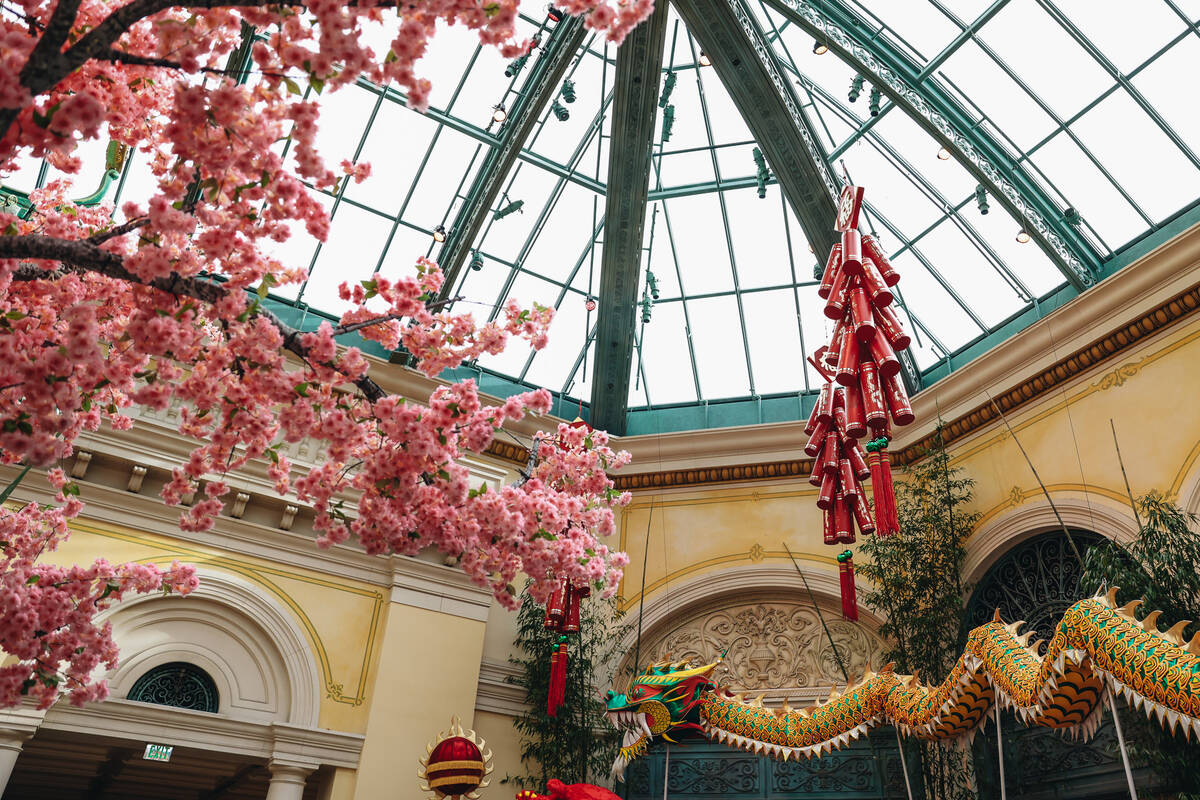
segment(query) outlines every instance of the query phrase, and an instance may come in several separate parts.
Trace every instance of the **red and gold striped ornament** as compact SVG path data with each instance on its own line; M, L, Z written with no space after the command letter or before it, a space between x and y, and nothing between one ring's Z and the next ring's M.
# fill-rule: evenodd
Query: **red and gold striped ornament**
M420 786L422 791L431 792L435 798L443 798L475 800L479 797L478 790L488 786L487 776L492 772L492 752L485 749L487 744L472 731L464 731L455 716L448 731L439 734L427 748L426 756L417 760L420 766L416 774L422 782Z

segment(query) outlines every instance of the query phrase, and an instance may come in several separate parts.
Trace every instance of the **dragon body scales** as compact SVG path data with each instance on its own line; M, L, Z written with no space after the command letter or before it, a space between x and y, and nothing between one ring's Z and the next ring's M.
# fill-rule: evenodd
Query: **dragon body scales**
M1118 608L1116 590L1076 603L1067 610L1042 654L1039 642L1029 646L1030 633L1018 633L1023 622L1005 624L997 617L972 631L956 665L939 685L924 685L914 676L897 675L889 665L876 672L870 671L817 706L801 709L764 707L761 698L749 699L717 685L710 676L719 662L700 666L666 662L651 665L633 679L626 694L608 692L607 717L614 726L624 730L624 740L613 766L613 776L622 779L629 763L644 753L654 735L668 740L688 728L739 749L783 759L818 756L845 745L881 724L894 724L903 734L925 740L951 740L972 736L996 704L1011 709L1024 724L1053 728L1073 737L1091 738L1100 725L1102 707L1113 690L1179 735L1200 737L1200 632L1185 646L1181 634L1189 622L1183 620L1164 632L1157 627L1158 611L1137 619L1138 600Z

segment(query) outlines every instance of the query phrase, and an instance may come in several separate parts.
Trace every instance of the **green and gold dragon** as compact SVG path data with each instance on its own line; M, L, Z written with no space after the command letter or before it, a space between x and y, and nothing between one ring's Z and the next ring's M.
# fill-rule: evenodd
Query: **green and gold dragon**
M734 747L783 759L817 756L843 746L881 724L894 724L903 734L930 741L972 736L997 702L1027 724L1056 729L1075 737L1089 738L1098 729L1109 690L1118 692L1170 730L1200 737L1200 632L1185 646L1181 635L1190 621L1182 621L1160 633L1157 610L1137 619L1138 600L1117 608L1115 587L1106 594L1078 602L1066 611L1043 655L1038 655L1042 641L1029 645L1032 632L1017 634L1024 622L1005 624L998 618L973 630L952 671L939 686L923 685L916 677L896 674L889 665L876 672L870 671L817 706L801 709L763 707L762 698L750 700L720 687L709 677L720 661L695 668L686 663L657 662L632 680L627 694L608 692L607 715L614 726L624 730L624 740L613 766L613 776L621 780L629 763L643 753L654 735L670 741L684 730L694 730Z

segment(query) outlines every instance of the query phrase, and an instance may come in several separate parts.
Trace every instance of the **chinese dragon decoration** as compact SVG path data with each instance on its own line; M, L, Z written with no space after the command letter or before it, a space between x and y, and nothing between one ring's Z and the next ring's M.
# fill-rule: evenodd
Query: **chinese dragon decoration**
M916 676L894 674L889 664L877 672L870 671L841 691L835 689L827 701L805 709L765 708L761 697L751 700L720 687L710 676L719 662L696 667L683 663L659 662L635 677L626 694L608 693L607 718L626 733L613 767L613 776L622 780L628 764L644 753L654 735L669 740L688 729L740 749L784 759L819 756L846 745L880 724L894 724L902 733L925 740L970 739L996 703L1011 709L1024 724L1053 728L1075 737L1089 738L1098 727L1109 691L1124 694L1131 706L1157 718L1166 729L1200 738L1200 632L1185 647L1182 636L1187 620L1161 632L1156 611L1139 620L1135 614L1141 600L1117 608L1115 587L1107 593L1077 603L1066 611L1044 653L1038 654L1043 641L1028 645L1032 633L1017 634L1024 622L1005 624L998 618L971 631L965 650L948 676L938 686L923 685Z
M860 234L858 226L864 188L847 184L839 198L836 228L842 239L831 248L817 294L825 300L824 315L835 322L830 343L818 349L808 361L826 380L804 430L811 437L803 450L815 460L809 483L819 488L817 505L824 513L824 543L841 546L856 542L856 529L864 534L891 535L899 529L887 446L893 425L910 425L915 419L900 373L901 365L896 353L912 343L893 307L893 288L900 279L873 236ZM838 557L843 617L858 620L852 554L846 549ZM875 505L873 518L862 482L870 478Z

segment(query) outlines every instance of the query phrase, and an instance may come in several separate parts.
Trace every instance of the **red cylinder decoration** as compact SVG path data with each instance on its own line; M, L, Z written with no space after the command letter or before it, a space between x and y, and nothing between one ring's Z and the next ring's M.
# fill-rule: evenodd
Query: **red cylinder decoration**
M803 451L810 457L817 457L824 445L825 440L831 426L831 422L818 421L817 425L813 433Z
M877 307L883 307L892 303L894 298L872 260L868 258L863 260L862 283L873 305Z
M558 630L563 633L574 633L578 632L578 618L577 599L574 588L568 585L564 593L564 610L562 623ZM574 623L574 628L571 627L573 619Z
M822 459L818 458L813 458L813 467L809 479L809 483L814 486L820 487L823 481L824 473Z
M863 266L862 259L862 245L860 233L855 228L842 232L841 253L841 260L842 270L851 275L861 274Z
M564 618L564 613L565 591L565 581L558 585L551 595L546 606L546 611L545 628L552 630L561 630Z
M891 413L892 421L898 426L903 426L913 423L915 417L899 374L896 374L883 379L883 386Z
M851 465L858 480L863 481L870 478L870 470L865 455L856 441L851 441L844 444L843 450Z
M870 235L864 235L861 241L863 255L871 259L876 265L887 286L894 286L899 282L900 278L875 238Z
M861 343L867 343L874 337L876 329L872 307L862 286L857 286L850 291L850 305L854 326L855 338Z
M805 426L804 431L806 435L811 435L815 429L818 420L818 416L820 408L820 397L818 396L817 402L815 402ZM824 388L822 388L822 392L824 392Z
M839 488L835 495L833 507L834 523L834 539L836 543L853 543L855 539L851 509L851 503L843 494Z
M839 473L838 475L843 495L851 505L857 505L860 498L860 488L851 464L848 458L841 458L839 462Z
M848 620L858 621L858 611L852 557L852 553L848 550L838 556L840 578L840 588L843 617Z
M851 386L856 385L859 366L859 344L853 335L847 333L843 338L837 366L836 381L843 386Z
M840 354L842 343L846 334L846 327L841 319L835 326L833 334L831 338L829 347L825 349L824 356L825 363L830 367L836 368Z
M857 284L856 280L852 279L843 265L836 278L825 306L824 313L826 317L837 320L843 317L850 290Z
M887 410L875 362L864 359L860 364L860 385L862 392L865 421L869 426L876 427L885 423L887 418Z
M904 329L895 311L893 306L881 306L874 309L876 326L883 334L895 351L907 349L911 343L911 338Z
M820 285L818 289L818 296L823 299L827 299L829 297L836 279L837 273L840 269L842 247L840 243L835 243L832 247L822 276Z
M837 544L836 537L834 519L834 510L832 505L824 510L823 517L823 535L825 544Z
M838 443L838 436L836 432L832 431L825 437L822 459L822 467L825 472L834 474L838 473L840 457Z
M834 387L831 382L827 382L822 387L821 392L818 398L818 404L817 421L831 424L833 420L833 397Z
M860 496L859 501L855 503L852 510L855 522L858 528L864 535L874 533L875 529L875 524L871 516L870 510L865 495Z
M848 425L845 400L845 389L840 387L834 390L834 428L840 436L844 436Z
M859 387L856 385L844 388L846 419L846 426L843 433L852 439L858 439L867 434L867 428L864 414L863 399Z
M875 362L880 379L884 379L897 374L900 370L900 364L890 345L883 336L878 334L869 343L871 359Z
M821 483L817 501L817 507L823 510L831 508L837 487L837 479L833 473L828 472L824 472Z
M580 628L581 605L583 600L590 595L590 588L586 585L582 587L573 587L569 590L570 604L566 611L565 622L563 628L563 633L578 633Z

